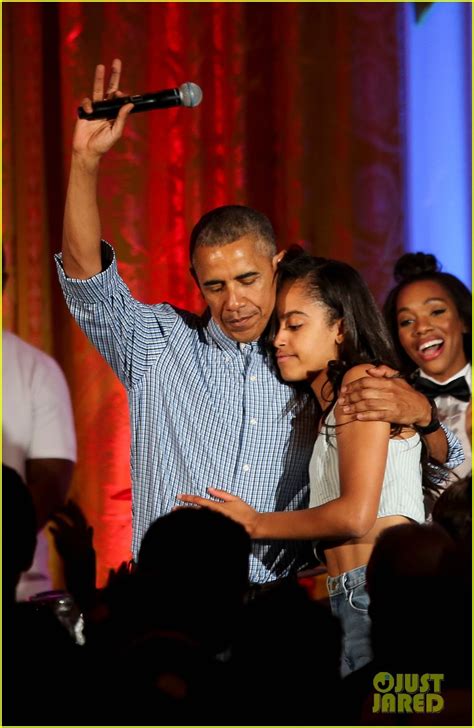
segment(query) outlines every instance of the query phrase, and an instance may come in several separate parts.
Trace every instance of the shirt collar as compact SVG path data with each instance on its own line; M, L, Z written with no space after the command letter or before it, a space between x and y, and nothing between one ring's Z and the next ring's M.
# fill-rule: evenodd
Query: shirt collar
M460 377L464 377L468 385L470 390L472 391L472 380L471 363L467 363L464 367L451 377L447 380L442 382L442 385L445 385L451 382ZM440 384L439 380L434 379L434 378L426 373L420 368L419 372L422 377L430 381Z
M211 316L209 320L207 328L210 338L224 351L234 355L238 354L240 352L245 352L250 350L255 351L263 351L264 349L261 339L242 344L227 336Z

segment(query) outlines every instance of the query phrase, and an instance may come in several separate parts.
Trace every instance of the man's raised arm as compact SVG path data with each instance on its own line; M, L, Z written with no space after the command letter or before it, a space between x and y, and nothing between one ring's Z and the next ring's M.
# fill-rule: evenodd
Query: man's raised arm
M115 120L101 120L89 121L81 118L77 121L74 133L70 175L65 208L62 249L64 271L68 277L83 279L89 278L102 271L100 247L101 228L97 197L97 185L100 159L121 137L127 116L134 104L126 104L120 111ZM92 102L124 95L119 89L121 69L121 60L115 59L112 63L111 73L107 90L104 95L105 66L97 65L95 72L92 99L86 97L81 104L87 112L92 111Z

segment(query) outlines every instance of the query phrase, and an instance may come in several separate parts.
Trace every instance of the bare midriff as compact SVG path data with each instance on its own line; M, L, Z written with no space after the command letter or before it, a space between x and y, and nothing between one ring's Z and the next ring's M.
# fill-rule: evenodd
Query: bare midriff
M369 560L376 538L387 528L399 524L412 522L408 518L396 515L378 518L369 532L359 539L350 539L341 544L333 545L326 542L323 549L327 569L329 576L337 576L342 573L367 564Z

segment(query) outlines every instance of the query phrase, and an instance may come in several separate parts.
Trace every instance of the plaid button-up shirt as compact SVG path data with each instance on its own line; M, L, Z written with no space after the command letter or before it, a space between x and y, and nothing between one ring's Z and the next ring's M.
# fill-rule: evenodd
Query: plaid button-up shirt
M119 275L110 245L102 248L111 262L103 272L87 280L70 279L63 272L60 254L56 256L61 285L71 313L90 340L109 363L128 391L131 425L131 459L133 510L132 550L136 559L143 536L152 522L178 505L177 495L184 492L207 496L207 487L218 487L241 497L259 511L294 510L309 507L309 464L316 435L315 409L310 399L280 381L265 350L258 341L243 345L227 337L209 315L198 316L166 304L147 305L135 300ZM268 542L253 542L249 576L252 582L263 583L289 574L299 566L308 549L299 542L273 540ZM444 426L449 448L447 468L453 468L463 461L462 447L454 434Z
M308 505L308 466L316 434L315 409L307 396L295 396L294 389L279 380L267 354L259 342L242 345L227 337L208 315L201 317L166 304L146 305L136 301L118 274L115 258L103 272L88 280L67 279L62 269L61 257L57 256L61 284L71 313L93 344L109 363L127 389L131 423L131 458L133 509L133 553L136 558L144 534L153 521L179 504L175 497L183 492L206 496L208 487L219 487L241 497L259 511L300 509ZM254 542L250 562L250 581L262 583L286 575L298 566L301 542Z

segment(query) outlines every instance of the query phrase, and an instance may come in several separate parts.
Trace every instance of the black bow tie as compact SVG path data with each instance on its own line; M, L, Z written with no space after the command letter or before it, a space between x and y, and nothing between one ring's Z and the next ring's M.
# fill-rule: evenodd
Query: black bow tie
M465 402L469 402L471 395L467 382L463 376L459 377L445 385L437 383L420 376L417 376L414 381L414 385L416 389L430 398L434 398L441 395L450 395L459 400Z

